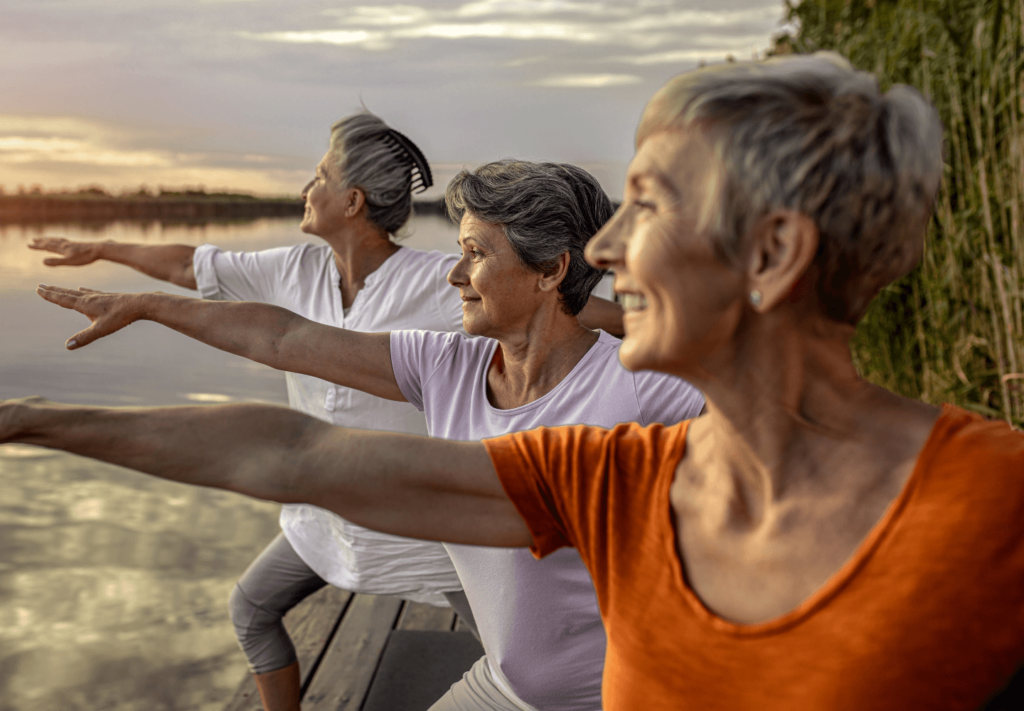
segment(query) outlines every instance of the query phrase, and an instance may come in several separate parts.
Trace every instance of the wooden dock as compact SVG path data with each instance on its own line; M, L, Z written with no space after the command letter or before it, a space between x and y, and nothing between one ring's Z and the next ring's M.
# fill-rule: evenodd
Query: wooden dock
M484 652L478 641L461 623L453 610L404 601L395 597L354 594L328 586L308 598L285 617L285 624L295 644L302 675L302 711L426 711ZM262 707L255 684L247 674L224 711L261 711Z

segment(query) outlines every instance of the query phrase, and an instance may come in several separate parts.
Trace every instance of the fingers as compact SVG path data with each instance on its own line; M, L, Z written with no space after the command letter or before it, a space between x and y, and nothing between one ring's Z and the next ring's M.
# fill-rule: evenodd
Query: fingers
M39 284L36 290L37 294L45 300L58 305L64 308L75 310L75 307L82 295L81 291Z
M101 337L94 329L94 324L76 334L66 341L65 346L67 350L75 350L83 347L91 343Z
M74 335L64 345L69 350L75 350L90 344L95 341L110 335L130 324L130 322L120 318L108 316L104 316L95 319L90 326Z
M36 291L43 299L67 309L76 310L82 296L81 291L39 284ZM72 350L82 347L96 339L95 335L90 333L94 327L90 327L74 335L64 344L67 349Z
M63 238L43 237L36 237L28 245L29 249L45 251L59 251L59 249L67 241Z
M91 247L92 243L86 242L73 242L63 238L47 237L37 237L27 246L34 250L51 252L60 255L59 257L51 257L43 260L44 265L52 267L57 266L82 266L96 261L97 255Z
M129 325L135 320L124 306L130 295L110 294L86 288L73 289L39 284L36 293L42 298L61 307L76 311L86 316L92 321L92 325L71 337L64 345L70 350L80 348L117 331Z

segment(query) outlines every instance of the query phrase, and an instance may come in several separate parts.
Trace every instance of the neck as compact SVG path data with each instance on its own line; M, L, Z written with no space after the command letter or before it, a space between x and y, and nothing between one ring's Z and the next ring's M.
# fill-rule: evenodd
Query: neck
M488 374L491 401L497 408L508 409L521 406L538 399L556 387L572 370L598 339L598 333L582 326L576 316L571 316L562 311L560 303L541 309L532 315L525 329L517 333L499 337L499 346Z
M400 248L389 239L387 233L365 222L349 226L330 235L321 236L333 250L335 263L341 276L340 288L344 307L348 308L364 285L366 277L375 271Z
M884 427L893 427L892 416L878 414L901 409L900 399L860 378L852 363L848 344L853 328L823 320L808 324L788 324L767 314L748 326L739 345L702 366L699 376L688 378L707 395L709 416L694 423L693 434L704 443L701 452L713 452L700 467L719 486L729 487L732 513L757 525L771 506L812 486L819 492L824 487L839 485L852 457L864 463L880 455L871 450L884 434Z

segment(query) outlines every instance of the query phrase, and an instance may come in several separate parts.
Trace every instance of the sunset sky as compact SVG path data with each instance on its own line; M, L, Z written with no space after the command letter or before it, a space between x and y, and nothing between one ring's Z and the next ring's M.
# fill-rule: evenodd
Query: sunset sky
M0 17L0 183L8 193L39 183L47 190L97 184L113 189L198 186L271 194L296 194L325 150L331 122L365 105L418 143L432 163L440 188L460 168L503 157L571 161L592 169L612 195L619 195L637 119L644 103L667 78L702 61L720 62L728 53L742 60L764 51L783 24L782 0L639 0L635 2L584 2L548 0L488 0L397 5L308 0L3 0Z

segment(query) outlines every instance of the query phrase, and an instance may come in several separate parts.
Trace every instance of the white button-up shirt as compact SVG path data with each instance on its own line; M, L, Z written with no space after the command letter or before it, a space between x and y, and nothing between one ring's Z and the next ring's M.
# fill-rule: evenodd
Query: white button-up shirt
M462 332L462 306L458 290L447 283L446 276L459 257L402 247L367 278L347 313L342 304L339 273L330 246L306 244L257 252L225 252L209 244L196 249L193 261L199 293L208 299L263 302L278 305L319 323L365 332L415 329ZM337 587L361 593L397 595L412 600L444 604L443 592L459 590L462 586L442 544L403 538L366 529L316 506L288 504L281 509L281 528L299 556L321 577ZM425 416L409 403L390 401L302 374L286 373L289 406L334 425L426 435Z

